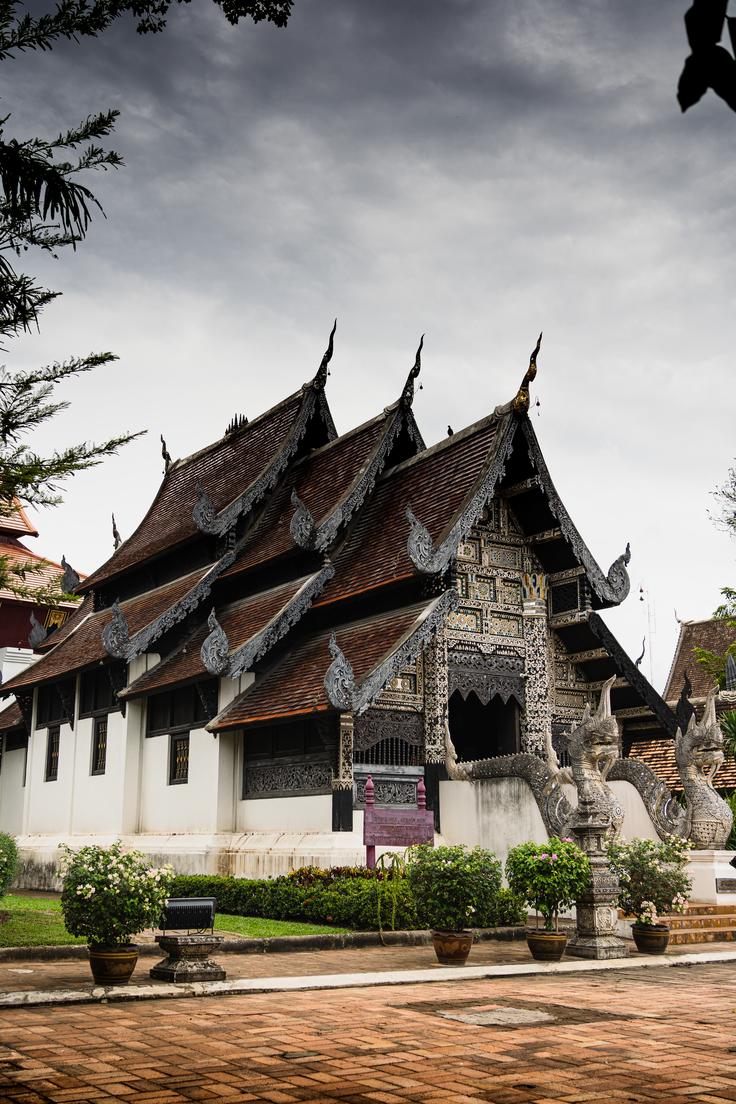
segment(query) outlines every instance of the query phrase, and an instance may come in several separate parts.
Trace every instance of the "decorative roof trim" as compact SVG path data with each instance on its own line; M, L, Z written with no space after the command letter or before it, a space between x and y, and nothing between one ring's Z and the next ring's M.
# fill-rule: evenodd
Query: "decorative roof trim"
M205 668L211 675L216 676L222 675L228 666L230 647L227 635L217 619L214 605L207 621L210 632L202 644L200 651L200 657Z
M448 589L431 603L419 616L413 626L363 681L359 688L355 682L353 671L349 661L338 645L334 633L330 640L329 647L333 660L325 676L324 685L329 700L335 708L361 715L376 700L389 681L414 660L430 639L441 628L448 613L457 608L459 597L455 589Z
M613 635L607 625L597 613L591 612L588 619L588 626L609 654L618 672L642 698L667 734L674 738L677 723L675 715L666 703L654 689L638 667L634 663Z
M424 339L424 334L422 334L420 340L415 356L415 360L405 383L400 400L402 406L411 407L414 397L414 382L419 375L421 368L421 355Z
M308 578L302 586L281 608L260 631L232 654L227 672L230 678L235 678L247 671L285 636L309 609L314 599L334 575L334 567L330 563Z
M210 594L212 586L221 573L232 564L236 556L236 549L232 549L224 554L195 585L167 610L131 638L128 652L126 658L131 659L149 649L152 644L194 610Z
M408 553L418 571L432 574L444 571L456 554L459 543L465 538L492 497L497 484L504 475L506 464L512 449L517 423L516 418L508 416L504 429L498 429L501 436L477 481L466 503L445 535L435 548L427 528L414 515L409 505L407 509L407 518L410 524L410 532L407 542Z
M404 425L419 452L425 447L409 407L400 402L387 409L386 414L393 412L387 419L386 428L370 457L342 498L316 531L314 547L319 551L325 552L335 540L341 528L347 524L372 492L384 469L391 450L399 436Z
M316 530L317 528L315 519L311 512L299 496L295 488L291 492L290 502L295 509L289 524L289 530L294 543L303 549L308 550L314 547Z
M521 423L533 464L539 477L540 486L547 498L549 509L557 520L563 535L568 542L575 556L585 569L589 580L597 596L605 605L619 605L627 596L630 589L630 579L626 568L631 558L630 547L627 543L625 552L610 566L607 576L603 573L572 521L554 486L534 431L528 418L522 418Z

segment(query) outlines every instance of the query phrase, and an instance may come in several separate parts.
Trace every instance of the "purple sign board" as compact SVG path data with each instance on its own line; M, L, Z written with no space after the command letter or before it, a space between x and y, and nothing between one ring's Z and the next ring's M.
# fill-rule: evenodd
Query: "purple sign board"
M366 806L364 815L363 838L364 845L395 846L404 847L420 843L432 843L434 839L434 814L430 809L413 809L377 808L373 806Z
M424 782L420 779L417 788L418 808L376 808L374 801L374 785L370 775L366 782L363 833L363 842L366 847L367 866L371 868L375 866L375 846L391 846L406 847L413 844L434 843L434 812L426 808L426 800Z

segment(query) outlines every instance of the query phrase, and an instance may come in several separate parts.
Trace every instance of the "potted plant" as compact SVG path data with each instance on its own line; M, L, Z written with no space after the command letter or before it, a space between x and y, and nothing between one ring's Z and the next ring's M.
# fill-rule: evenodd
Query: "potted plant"
M444 965L464 965L473 943L473 933L469 928L491 910L501 885L501 865L492 852L478 847L471 849L461 846L434 846L427 844L411 848L408 854L407 873L420 926L430 929L437 959Z
M531 841L517 846L509 852L506 863L506 873L510 889L521 897L536 912L537 924L536 929L527 929L527 942L533 958L542 961L560 961L567 942L567 934L559 931L559 912L571 907L587 888L590 877L590 860L576 843L566 838L552 837L543 845ZM540 913L545 926L540 930L538 922Z
M613 841L608 848L609 862L619 877L619 905L628 917L633 915L632 934L638 950L645 953L664 953L669 942L670 926L661 920L661 915L683 912L692 888L692 883L686 872L689 849L687 840L671 837L663 842L637 838L627 843Z
M121 841L106 848L97 845L87 846L75 851L63 844L62 868L64 873L61 903L65 925L70 934L87 937L91 970L96 983L110 985L127 983L134 970L138 956L138 947L132 943L132 936L146 928L158 925L173 876L172 867L153 868L139 851L123 852Z

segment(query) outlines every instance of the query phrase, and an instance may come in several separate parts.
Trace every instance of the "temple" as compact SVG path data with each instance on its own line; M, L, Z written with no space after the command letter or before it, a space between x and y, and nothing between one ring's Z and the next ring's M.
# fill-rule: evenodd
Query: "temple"
M454 842L475 842L473 834L445 826L444 810L468 763L524 754L565 758L567 735L612 676L611 702L627 756L636 745L675 737L676 717L613 636L599 613L627 598L629 545L606 572L596 562L556 492L529 417L529 390L537 369L538 343L517 394L473 424L427 449L412 410L422 346L396 401L362 425L338 436L325 392L335 330L314 378L258 418L235 417L220 440L184 459L170 461L155 499L139 526L103 565L77 585L84 602L52 637L37 645L39 659L1 688L16 697L20 712L2 764L16 757L16 792L3 794L0 829L17 834L29 883L41 884L60 840L124 838L186 870L263 874L306 862L359 862L365 782L372 775L377 804L414 804L418 780L423 777L437 832Z

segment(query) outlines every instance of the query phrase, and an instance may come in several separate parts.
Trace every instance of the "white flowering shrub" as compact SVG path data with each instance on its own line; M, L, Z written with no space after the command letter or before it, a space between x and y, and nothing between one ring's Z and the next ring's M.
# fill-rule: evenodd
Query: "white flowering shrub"
M129 943L133 935L146 928L157 926L173 880L173 867L153 868L139 851L123 852L121 841L107 848L95 845L84 847L76 851L62 844L63 887L61 903L65 926L71 934L86 937L89 944L96 946L117 946Z
M18 863L18 854L14 838L6 833L0 833L0 898L6 894L16 872Z
M627 842L614 841L609 844L608 851L609 862L619 878L619 905L627 915L634 915L639 924L648 926L660 923L660 915L684 912L693 883L686 873L689 854L689 842L675 837L670 837L662 842L637 838Z

